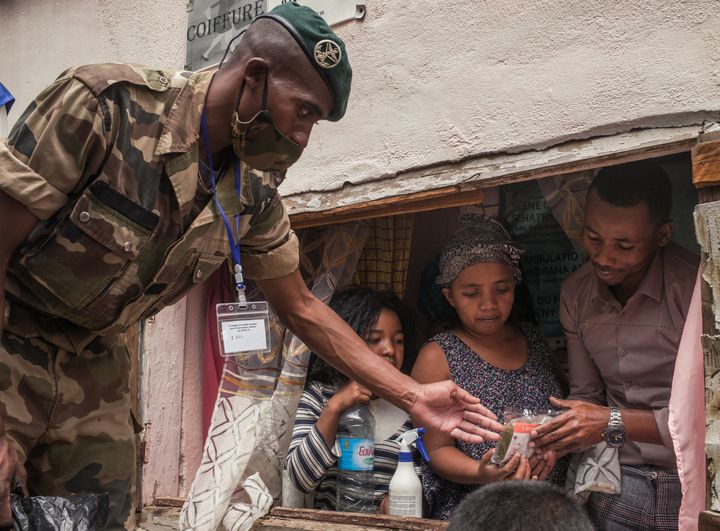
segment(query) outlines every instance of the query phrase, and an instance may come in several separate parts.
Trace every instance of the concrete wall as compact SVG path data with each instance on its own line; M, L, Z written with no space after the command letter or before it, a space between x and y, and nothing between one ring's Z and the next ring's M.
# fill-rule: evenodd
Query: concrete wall
M0 8L0 80L13 94L17 100L8 118L13 123L36 95L65 69L71 66L100 62L132 62L180 68L184 65L184 46L186 19L186 0L1 0Z
M427 0L368 0L365 21L342 24L336 31L346 40L354 71L354 85L346 119L338 123L320 122L302 159L290 172L282 191L286 196L311 190L328 191L349 183L369 181L412 168L486 154L541 149L568 139L623 132L637 127L696 124L704 118L704 111L720 111L720 47L716 46L720 28L720 8L711 0L557 2L550 0L456 0L449 3ZM0 34L0 78L19 100L9 116L11 124L36 93L70 65L102 61L143 62L160 66L181 67L184 62L185 0L64 0L4 0L0 5L3 28Z
M368 2L366 20L339 28L339 33L346 38L354 72L354 86L346 118L338 123L320 123L305 156L289 172L283 191L286 196L310 190L332 190L344 184L371 180L406 169L486 154L540 149L567 139L617 133L639 127L694 124L704 119L704 111L720 111L720 47L716 46L720 29L720 10L716 1L704 0L645 0L641 2L613 0L559 2L551 0L456 0L452 2L373 0Z

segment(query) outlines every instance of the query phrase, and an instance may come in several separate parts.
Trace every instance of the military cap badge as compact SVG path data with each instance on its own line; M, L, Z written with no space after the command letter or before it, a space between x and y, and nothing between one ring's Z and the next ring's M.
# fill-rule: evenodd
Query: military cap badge
M328 69L334 68L340 63L342 56L341 48L332 40L328 39L324 39L317 42L314 48L314 57L315 61L321 68Z

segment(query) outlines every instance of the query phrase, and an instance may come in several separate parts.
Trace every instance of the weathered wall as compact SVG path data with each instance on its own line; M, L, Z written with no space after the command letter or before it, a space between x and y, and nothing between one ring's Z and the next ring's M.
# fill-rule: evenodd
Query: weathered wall
M309 190L330 190L346 182L355 183L415 167L494 152L532 150L566 139L618 132L641 126L695 124L704 117L688 113L720 109L720 49L716 44L720 28L720 11L716 2L706 0L558 2L550 0L456 0L452 2L371 0L364 22L347 24L338 30L347 40L355 78L348 112L343 122L319 124L306 154L290 172L282 191L286 195Z
M558 2L547 0L456 0L449 4L428 0L413 1L369 0L365 21L347 23L336 29L346 39L355 74L350 106L345 119L338 123L320 122L310 146L283 186L285 196L309 190L332 190L347 182L359 183L412 168L491 153L537 149L566 139L616 133L643 126L688 125L703 121L703 111L720 111L720 49L715 43L720 30L720 10L709 0ZM6 0L0 3L3 29L0 33L0 78L19 99L10 116L11 123L38 91L69 65L111 60L143 62L161 66L182 67L184 55L185 0L123 0Z
M14 122L39 91L54 80L63 70L71 66L100 62L132 62L180 68L184 65L184 45L186 18L186 0L56 0L2 0L0 5L0 79L18 100L9 115L10 121Z

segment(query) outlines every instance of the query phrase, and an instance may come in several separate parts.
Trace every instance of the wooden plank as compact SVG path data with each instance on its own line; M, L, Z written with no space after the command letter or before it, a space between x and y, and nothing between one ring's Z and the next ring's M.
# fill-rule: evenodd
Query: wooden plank
M269 516L256 522L252 528L255 531L375 531L381 528L371 526L352 524L346 524L338 522L318 522L299 519L287 518L281 518Z
M333 529L332 525L349 525L358 526L362 529L418 530L441 531L447 529L447 523L443 521L375 514L354 513L277 507L271 510L269 517L275 522L279 519L286 519L298 522L310 522L323 523L328 526L320 529ZM263 529L260 520L254 527L258 529ZM302 527L298 529L311 529Z
M699 531L715 531L720 530L720 514L712 511L705 511L700 514L699 521Z
M323 211L302 213L291 216L291 223L294 229L298 229L327 224L345 223L355 221L445 208L482 203L484 195L483 190L472 186L454 186L439 189L391 197L339 207Z
M720 338L716 329L713 307L713 297L712 288L704 278L701 285L702 305L703 334L701 338L704 354L706 421L705 447L708 460L707 494L706 507L715 510L720 510L720 477L717 473L717 469L720 464ZM710 186L698 189L699 203L705 203L720 200L720 186ZM696 162L697 152L694 148L692 152L693 162L693 180L697 186L696 172L700 166ZM707 254L703 252L703 261L707 258ZM717 144L716 140L707 144ZM707 530L715 527L706 527ZM703 518L701 514L701 523Z
M141 516L139 520L137 529L141 531L174 531L178 529L179 523L180 508L170 507L172 508L148 506L143 509Z
M159 496L154 498L154 506L159 507L171 507L182 508L186 500L184 497L175 497L163 496Z
M144 324L142 348L142 370L141 379L143 395L142 401L145 447L145 464L142 476L142 505L150 505L155 497L178 496L181 446L182 408L186 314L186 297L177 303L163 310Z
M258 531L446 531L447 523L443 521L389 516L372 514L350 513L304 509L292 509L279 507L272 509L269 515L257 521L252 529ZM143 510L138 529L149 531L165 531L178 529L180 507L147 506ZM175 504L181 503L183 499L164 499Z
M181 433L178 478L178 496L187 496L201 462L205 434L202 428L202 407L205 321L207 306L207 289L205 285L199 284L190 291L186 298L187 303L186 312L183 372L181 413L182 428Z
M692 149L692 165L693 183L698 187L703 187L716 185L720 185L720 139L713 141L700 143Z
M355 184L346 183L336 189L300 192L284 192L284 201L292 220L305 213L312 214L316 224L335 223L332 215L320 216L341 207L351 207L360 211L378 200L395 197L409 196L416 193L443 190L447 193L453 193L453 187L461 187L465 190L475 190L503 184L586 170L643 159L690 151L697 141L701 126L690 126L677 128L660 128L634 131L610 136L568 141L545 148L536 148L523 151L484 154L430 166L412 168L402 172L379 176L375 180Z

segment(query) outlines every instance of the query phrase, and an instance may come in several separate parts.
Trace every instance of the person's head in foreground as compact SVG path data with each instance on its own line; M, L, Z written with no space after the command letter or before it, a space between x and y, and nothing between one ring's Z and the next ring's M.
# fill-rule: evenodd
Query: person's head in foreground
M600 281L610 287L616 295L631 294L637 289L657 250L671 242L672 226L670 218L672 205L672 188L666 173L656 164L645 160L622 165L603 168L594 179L586 199L585 208L585 221L583 231L583 245Z
M368 345L373 352L387 361L406 374L410 373L416 357L413 322L408 311L396 295L388 291L380 292L367 288L354 287L339 291L333 295L329 305ZM348 381L346 377L313 353L309 363L307 382L318 382L330 385L341 385Z
M440 257L438 277L436 283L443 287L443 295L456 312L461 325L470 333L482 336L494 334L501 330L511 315L515 298L515 288L522 278L519 263L523 250L513 241L504 227L497 221L487 216L467 213L458 219L458 227L446 244Z
M546 482L528 481L507 481L490 484L477 489L467 496L453 513L449 520L448 531L593 531L594 527L587 516L576 502L569 498L559 489Z
M212 108L214 103L232 103L232 107L219 114L232 118L229 130L234 150L238 157L252 167L259 170L285 170L297 160L308 143L312 128L320 120L337 121L345 115L350 90L352 73L344 43L331 29L320 15L308 7L288 2L255 19L243 36L241 41L215 75L208 97L208 107ZM219 123L209 126L226 127Z

